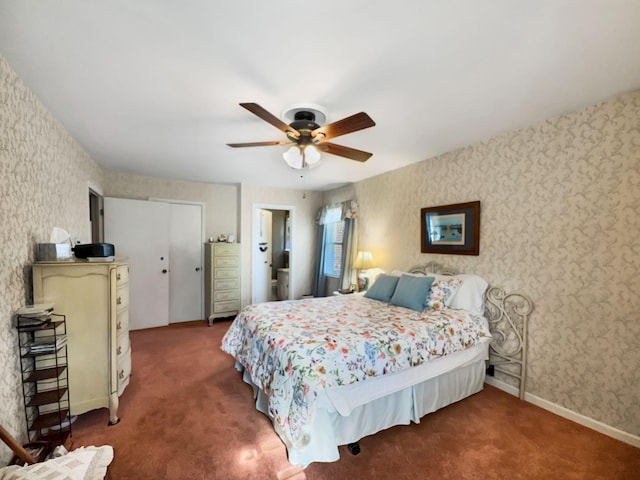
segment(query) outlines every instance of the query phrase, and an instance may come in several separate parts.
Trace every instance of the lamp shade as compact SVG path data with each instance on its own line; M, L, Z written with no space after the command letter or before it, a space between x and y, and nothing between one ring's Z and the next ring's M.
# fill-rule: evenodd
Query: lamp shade
M294 145L283 154L283 158L290 167L294 169L302 169L304 166L304 160L301 152L298 146Z
M354 269L361 270L365 270L373 267L373 258L371 252L363 251L359 251L353 266Z
M320 154L314 145L309 145L304 148L304 158L305 162L309 167L313 166L320 160L321 156Z
M306 168L310 168L317 165L321 159L321 155L314 145L308 145L304 146L296 145L292 145L283 155L283 157L288 166L297 170Z

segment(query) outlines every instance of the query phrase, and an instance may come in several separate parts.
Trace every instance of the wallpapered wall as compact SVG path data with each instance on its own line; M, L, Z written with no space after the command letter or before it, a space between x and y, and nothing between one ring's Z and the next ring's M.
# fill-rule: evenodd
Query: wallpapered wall
M86 241L89 237L88 190L89 183L99 188L103 181L101 169L66 132L22 82L0 55L0 242L1 247L0 264L0 363L2 370L0 377L0 423L15 436L24 440L24 417L17 351L17 336L13 327L12 312L26 303L30 286L30 265L34 259L36 242L47 242L53 226L65 228L73 237ZM12 453L2 444L0 448L0 464L7 463Z
M513 132L328 193L324 203L356 197L360 206L360 248L372 251L379 266L386 269L404 268L434 260L461 271L476 272L495 285L529 294L536 306L531 318L527 391L549 401L633 435L640 436L640 294L640 146L640 91L518 131ZM420 208L476 200L482 201L480 256L428 255L420 253Z

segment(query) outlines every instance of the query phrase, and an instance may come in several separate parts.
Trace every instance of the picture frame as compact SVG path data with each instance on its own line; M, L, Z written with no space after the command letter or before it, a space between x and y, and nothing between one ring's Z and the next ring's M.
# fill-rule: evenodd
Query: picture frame
M421 253L455 254L460 255L479 255L480 233L480 200L464 203L421 208Z

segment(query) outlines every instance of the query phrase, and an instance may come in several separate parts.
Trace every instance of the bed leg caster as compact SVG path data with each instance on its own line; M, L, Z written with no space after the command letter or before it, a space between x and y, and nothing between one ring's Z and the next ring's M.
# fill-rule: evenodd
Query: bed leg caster
M358 442L354 442L347 445L347 447L349 451L352 455L357 455L359 454L361 450Z

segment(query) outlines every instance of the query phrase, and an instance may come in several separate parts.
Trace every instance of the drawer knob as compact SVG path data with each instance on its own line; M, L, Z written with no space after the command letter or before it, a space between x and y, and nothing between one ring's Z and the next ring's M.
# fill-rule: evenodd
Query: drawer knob
M119 273L117 273L116 278L117 280L121 280L121 274Z
M122 322L118 322L117 324L117 328L118 330L122 329Z
M117 349L117 355L120 355L122 351L121 347L120 345Z
M119 374L119 379L124 379L125 375L124 374L124 370L121 370Z
M117 297L116 303L119 305L123 304L122 303L122 299L121 297Z

